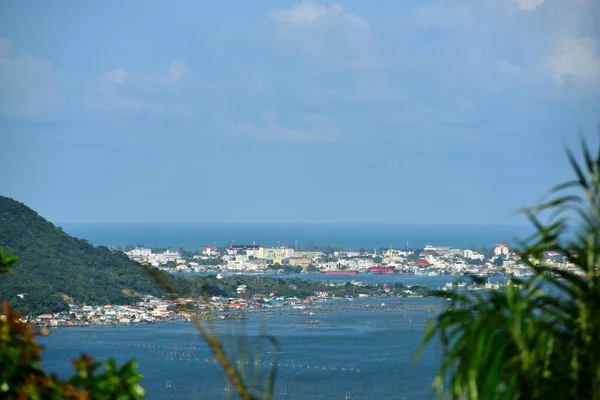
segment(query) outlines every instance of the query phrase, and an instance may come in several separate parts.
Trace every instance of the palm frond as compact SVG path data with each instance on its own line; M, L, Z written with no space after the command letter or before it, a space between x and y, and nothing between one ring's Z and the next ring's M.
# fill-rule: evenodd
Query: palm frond
M600 165L600 149L593 155L583 139L581 163L570 150L566 151L567 159L573 168L575 179L554 186L538 205L519 209L535 229L535 234L519 242L521 260L534 271L534 276L486 296L477 295L439 294L452 299L451 306L430 323L415 359L422 353L424 346L437 340L441 344L443 357L441 366L434 382L440 396L448 396L453 399L560 399L583 398L600 399L600 330ZM549 251L556 251L564 255L565 259L575 270L558 269L543 262L543 255Z

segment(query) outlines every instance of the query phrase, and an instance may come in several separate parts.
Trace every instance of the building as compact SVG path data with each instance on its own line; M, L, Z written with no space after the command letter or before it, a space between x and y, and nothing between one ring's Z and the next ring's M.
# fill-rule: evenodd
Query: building
M295 256L310 259L320 258L323 256L323 252L319 250L295 250Z
M146 258L152 255L152 253L151 249L145 248L135 248L125 253L131 258Z
M202 249L202 255L210 257L217 256L218 254L217 249L216 247L208 246L204 246Z
M166 262L175 261L181 258L181 256L179 252L170 250L168 250L163 253L162 252L162 257Z
M381 254L384 258L392 260L398 260L414 253L411 251L404 250L400 250L389 248L391 249L382 249L382 253Z
M361 253L360 252L350 251L336 251L333 253L334 257L341 258L349 258L360 257L361 255Z
M306 267L310 265L312 261L311 259L300 257L293 257L289 259L289 265L295 266L299 266Z
M462 256L467 259L476 260L482 260L485 258L484 255L469 249L467 249L462 251Z
M498 256L503 255L508 255L509 253L509 249L507 245L503 243L498 243L494 249L494 255Z
M263 254L261 258L269 259L270 258L290 258L295 256L295 250L290 247L279 247L275 248L263 248Z
M423 258L421 258L417 260L415 264L416 264L417 267L428 267L432 264L429 261Z
M248 255L254 255L250 253L261 248L261 246L259 245L251 244L253 245L237 244L233 244L227 248L227 253L230 255L236 255L245 252L247 256Z
M255 248L245 249L247 256L252 256L258 259L272 260L279 259L287 259L291 258L295 256L295 250L290 247L268 247L256 246Z

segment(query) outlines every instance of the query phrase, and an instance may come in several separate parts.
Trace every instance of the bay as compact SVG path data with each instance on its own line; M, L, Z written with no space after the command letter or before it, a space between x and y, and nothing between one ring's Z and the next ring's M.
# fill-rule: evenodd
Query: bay
M258 381L264 383L272 362L277 366L276 398L289 399L340 399L348 397L354 399L422 399L433 398L431 384L439 362L439 349L430 345L414 368L411 361L422 339L427 321L436 314L427 307L443 307L446 301L435 298L404 298L400 299L368 299L337 303L340 308L354 308L320 312L313 316L294 315L293 310L272 314L249 314L248 320L215 322L212 326L225 343L230 354L239 358L246 370L258 371ZM224 375L191 323L176 322L171 323L109 327L61 328L53 330L51 335L41 339L46 348L43 360L44 367L63 376L71 371L69 360L83 351L103 360L111 355L121 362L133 358L137 359L148 399L211 399L234 398L232 389L228 389ZM243 348L253 354L263 354L259 360L250 359L247 366L236 342L243 338ZM260 337L264 332L277 338L281 346L279 353ZM316 326L293 323L301 319L318 319L322 322ZM403 311L392 307L398 302L413 311ZM368 304L373 308L366 310L360 307Z

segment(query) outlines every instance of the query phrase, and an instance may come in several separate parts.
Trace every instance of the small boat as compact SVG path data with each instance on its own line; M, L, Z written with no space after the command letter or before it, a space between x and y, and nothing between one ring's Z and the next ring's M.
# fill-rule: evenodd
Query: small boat
M294 321L295 324L299 324L312 325L321 324L321 321L319 320L305 320L301 321Z

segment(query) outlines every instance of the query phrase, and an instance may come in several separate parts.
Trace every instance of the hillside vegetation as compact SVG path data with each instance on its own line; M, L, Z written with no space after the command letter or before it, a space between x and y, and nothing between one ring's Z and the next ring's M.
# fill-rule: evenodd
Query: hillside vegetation
M126 303L133 301L124 291L159 295L163 290L157 286L149 275L136 263L130 260L122 252L114 252L103 246L96 247L83 240L73 238L23 204L7 197L0 196L0 246L20 259L11 272L3 275L0 280L0 299L9 301L15 310L28 314L35 314L68 310L65 294L77 303L86 304Z

